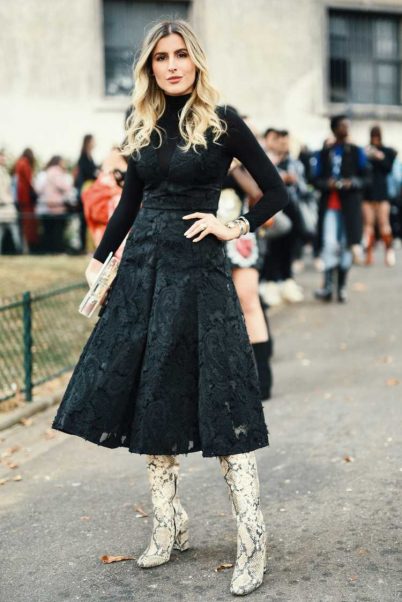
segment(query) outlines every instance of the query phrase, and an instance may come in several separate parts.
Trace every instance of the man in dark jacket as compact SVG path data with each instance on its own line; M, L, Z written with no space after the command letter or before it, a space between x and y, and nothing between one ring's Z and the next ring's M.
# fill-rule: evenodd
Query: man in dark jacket
M315 292L316 298L326 301L332 300L335 272L337 276L337 297L340 302L346 302L346 285L347 275L352 263L352 248L356 245L360 245L362 236L362 194L369 181L369 165L363 149L349 142L349 121L346 115L337 115L331 119L330 126L335 138L334 142L327 143L317 155L316 171L314 181L315 186L321 191L320 210L322 221L322 256L325 268L324 283L323 287Z

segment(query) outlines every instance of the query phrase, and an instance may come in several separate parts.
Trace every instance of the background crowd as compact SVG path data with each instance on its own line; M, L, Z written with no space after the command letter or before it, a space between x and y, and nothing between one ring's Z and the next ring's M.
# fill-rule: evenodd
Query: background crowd
M288 190L289 203L280 213L253 232L226 243L228 261L242 308L256 360L263 399L270 399L273 381L271 366L273 347L268 308L284 303L298 303L304 300L305 293L296 278L309 257L323 282L314 292L315 298L323 302L347 302L347 276L353 264L372 265L374 261L374 249L377 244L383 245L385 266L395 266L395 245L402 245L402 165L395 150L384 145L380 126L374 125L368 133L367 146L361 147L351 142L350 122L346 115L335 115L329 122L330 135L317 151L302 146L297 154L292 152L291 135L287 130L269 127L261 136L247 117L243 115L278 171ZM54 253L91 254L99 244L109 220L120 199L127 163L117 147L112 148L100 166L93 159L96 138L88 133L83 139L79 156L75 164L68 166L63 156L55 155L40 169L32 150L28 147L11 166L4 151L0 151L0 254L50 254ZM247 212L262 194L252 177L238 161L234 159L224 183L217 216L225 222ZM125 242L125 238L114 254L121 258Z
M379 241L384 246L386 266L393 266L395 262L394 246L402 239L402 206L401 199L402 165L395 150L384 145L380 126L374 125L368 134L366 147L355 146L350 139L350 124L347 116L339 115L330 120L330 135L319 150L313 150L303 145L298 154L291 153L291 134L286 130L270 127L261 135L254 131L288 188L290 202L283 212L258 230L260 292L267 304L274 306L283 302L296 303L303 300L304 293L297 281L297 274L303 267L306 253L312 253L316 269L324 272L323 286L314 293L318 299L327 300L332 299L332 288L338 284L338 301L345 300L346 275L353 263L373 264L373 249ZM0 254L88 253L98 244L108 220L119 200L127 163L115 147L100 166L92 159L96 140L89 134L84 137L77 161L69 166L61 155L53 155L46 164L39 167L33 151L27 147L18 159L11 164L4 150L0 150ZM240 199L240 205L244 205L245 190L233 180L232 194ZM243 245L242 254L248 253Z

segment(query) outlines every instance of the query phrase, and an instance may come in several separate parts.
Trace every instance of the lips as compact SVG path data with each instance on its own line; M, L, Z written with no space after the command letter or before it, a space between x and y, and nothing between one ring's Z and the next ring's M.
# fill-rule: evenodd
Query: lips
M168 81L172 83L174 83L179 81L183 78L180 76L176 76L174 77L168 78Z

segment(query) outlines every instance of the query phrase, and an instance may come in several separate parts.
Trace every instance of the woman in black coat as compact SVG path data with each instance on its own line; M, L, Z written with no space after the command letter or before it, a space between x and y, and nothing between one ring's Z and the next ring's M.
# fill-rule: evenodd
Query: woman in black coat
M385 147L382 143L382 134L380 126L374 126L370 132L370 143L366 149L366 153L372 168L372 178L370 186L366 189L366 197L363 205L364 227L364 233L366 244L366 265L371 265L374 261L374 257L373 253L376 240L375 227L378 226L379 234L384 243L385 249L385 262L387 266L395 266L395 253L393 247L393 243L392 232L390 222L390 204L387 178L391 171L397 153L393 148Z

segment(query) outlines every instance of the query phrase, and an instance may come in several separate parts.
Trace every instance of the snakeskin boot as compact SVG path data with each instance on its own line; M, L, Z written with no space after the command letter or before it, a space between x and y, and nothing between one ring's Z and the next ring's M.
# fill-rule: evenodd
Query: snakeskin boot
M153 523L153 530L150 543L147 548L137 560L137 564L142 568L149 568L163 564L169 561L172 548L182 551L189 549L188 538L188 516L181 504L177 494L177 489L179 462L175 456L157 455L147 455L147 468L151 491L154 518Z
M237 527L237 557L230 588L231 593L237 595L245 595L253 591L261 585L267 568L266 559L266 530L263 516L260 506L259 481L255 453L250 452L219 457L221 469L229 489L229 493L232 505L232 512L236 515Z

